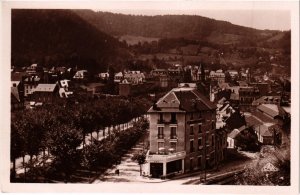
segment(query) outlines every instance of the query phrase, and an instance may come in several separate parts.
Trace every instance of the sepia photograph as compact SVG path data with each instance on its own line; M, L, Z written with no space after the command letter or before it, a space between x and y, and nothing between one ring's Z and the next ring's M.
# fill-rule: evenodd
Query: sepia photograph
M195 1L130 1L113 1L104 3L70 7L42 4L30 6L8 6L6 18L9 23L9 64L5 64L10 83L5 83L10 103L8 117L8 144L9 174L8 183L13 184L82 184L109 185L115 188L120 184L145 185L151 188L177 186L191 187L197 186L198 191L207 186L261 186L279 186L290 187L298 184L292 183L292 171L298 171L300 161L294 158L296 169L292 168L292 145L299 146L299 116L292 115L293 107L299 98L295 99L292 92L299 95L299 82L293 74L293 59L298 59L296 66L298 75L299 57L294 58L292 45L293 31L295 11L289 6L275 9L271 2L266 2L264 7L258 2L248 3L249 7L240 8L226 2L219 3L220 7L207 3L207 7Z

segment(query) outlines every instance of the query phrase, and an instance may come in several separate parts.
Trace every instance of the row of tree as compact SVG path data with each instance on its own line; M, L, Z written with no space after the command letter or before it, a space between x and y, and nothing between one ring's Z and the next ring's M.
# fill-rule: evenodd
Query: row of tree
M23 156L23 166L26 154L30 156L29 164L34 164L33 157L35 157L42 153L44 158L47 149L54 158L54 162L63 162L62 164L74 161L74 158L77 158L77 150L83 143L83 149L85 146L85 138L87 134L96 131L98 135L101 129L105 136L105 127L113 127L108 129L109 138L113 134L110 129L114 129L116 125L128 122L133 118L137 117L145 113L148 107L147 102L143 99L126 99L114 98L116 99L104 100L96 100L84 103L76 104L58 104L46 106L32 110L26 110L13 113L11 125L11 161L13 162L12 177L13 179L15 175L16 165L16 159ZM92 143L96 139L91 139Z

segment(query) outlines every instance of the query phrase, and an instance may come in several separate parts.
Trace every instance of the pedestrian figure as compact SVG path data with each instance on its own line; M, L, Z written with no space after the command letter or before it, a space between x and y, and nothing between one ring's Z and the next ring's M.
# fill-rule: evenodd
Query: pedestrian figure
M119 177L119 169L116 169L115 174L117 174Z

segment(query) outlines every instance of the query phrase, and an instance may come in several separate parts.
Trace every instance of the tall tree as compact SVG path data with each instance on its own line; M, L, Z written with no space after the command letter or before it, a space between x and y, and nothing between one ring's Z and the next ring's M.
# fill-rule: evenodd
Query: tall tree
M81 161L81 153L79 149L77 148L81 145L82 141L82 135L78 129L69 126L64 124L60 124L54 129L50 137L51 141L51 147L50 145L51 153L54 158L52 164L53 168L58 172L63 174L65 182L67 182L70 180L70 176L73 171L78 167Z

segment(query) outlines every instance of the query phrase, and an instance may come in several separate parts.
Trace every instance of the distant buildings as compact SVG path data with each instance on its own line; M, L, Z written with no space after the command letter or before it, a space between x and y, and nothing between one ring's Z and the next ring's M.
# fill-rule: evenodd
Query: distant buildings
M217 81L219 83L224 83L225 81L225 75L222 70L219 70L215 71L210 71L209 78L213 81Z
M144 73L142 73L139 71L129 71L124 74L124 79L125 79L132 84L140 84L144 82L145 82L145 77Z
M75 79L86 79L88 76L88 71L86 70L81 70L77 71L73 77Z
M27 97L32 94L33 94L34 91L40 82L40 77L39 77L35 75L36 76L29 76L24 79L24 96Z
M187 172L199 169L200 170L206 169L215 166L218 162L224 158L224 146L226 142L226 135L216 132L216 106L198 91L187 84L182 87L175 88L169 92L150 108L148 112L150 116L150 149L147 155L147 162L149 162L149 166L146 172L153 177L160 177L169 176L175 174ZM221 135L224 137L219 137Z
M42 104L48 103L52 103L57 99L59 98L59 86L56 84L38 84L32 95L32 99L36 102L34 103L44 103Z

